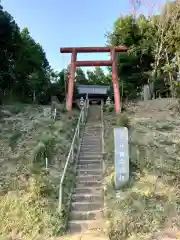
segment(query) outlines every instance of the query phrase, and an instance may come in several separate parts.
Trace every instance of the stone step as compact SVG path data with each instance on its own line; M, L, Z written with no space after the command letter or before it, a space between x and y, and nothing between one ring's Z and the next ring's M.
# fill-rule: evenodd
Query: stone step
M86 139L90 140L93 139L99 141L97 140L101 140L101 134L96 134L98 135L92 134L93 135L87 134L84 133L84 139L83 137L84 141Z
M102 227L103 229L103 224L101 220L76 220L72 221L69 221L68 226L68 230L69 228L68 232L71 233L83 232L87 230L92 230L96 231L101 229Z
M92 132L88 131L90 132L85 131L84 134L84 138L90 138L101 139L102 134L101 131L93 131L95 130L91 131Z
M101 156L101 151L95 151L95 148L94 151L93 150L92 152L93 148L91 148L91 151L87 151L87 150L83 152L81 151L80 150L80 155L86 155L94 157L95 156Z
M83 144L81 147L81 151L85 151L84 150L86 151L93 150L97 152L97 150L100 154L102 147L101 143L100 145L98 144L94 145L90 144L92 145L88 144L88 145Z
M82 145L83 146L85 146L93 148L98 147L100 148L101 146L101 142L95 142L91 141L85 142L83 140Z
M96 133L92 132L94 133L88 133L84 132L84 138L82 139L86 138L90 138L101 139L101 132Z
M93 138L94 139L100 140L102 135L101 136L101 132L97 133L95 133L89 134L84 132L84 136L83 139L87 138L88 140L88 138L91 139Z
M96 187L94 186L98 187L101 187L102 185L101 181L91 180L92 181L88 180L90 181L83 180L85 181L77 181L76 184L77 189L79 186L79 188L86 187Z
M98 169L102 167L102 163L99 161L98 161L94 163L94 161L92 164L92 161L88 163L87 164L87 160L84 162L79 162L77 165L77 169L80 170L85 170L92 169L90 170Z
M93 186L95 187L90 186L92 187L76 187L74 191L75 194L90 194L92 195L97 194L101 194L99 195L103 194L103 190L102 187Z
M89 128L90 129L85 129L84 132L84 136L90 136L88 135L93 136L101 136L102 130L101 132L101 128L97 129Z
M88 129L90 130L85 129L84 133L84 137L89 137L87 136L94 137L101 137L101 128L100 130L96 130Z
M71 205L71 211L86 211L101 210L103 207L103 202L101 201L96 201L98 202L92 201L94 202L86 201L81 202L83 201L79 202L72 202Z
M90 160L94 161L97 160L101 161L101 156L102 158L101 154L97 154L99 155L95 154L91 153L92 154L88 153L83 153L85 154L80 153L79 160L83 160L92 161Z
M103 171L100 167L99 169L85 169L87 170L83 169L78 169L77 171L77 175L85 175L83 176L92 175L99 175L97 174L102 175L103 175L103 174L102 170Z
M93 131L88 131L90 132L86 131L84 133L84 137L92 137L97 139L101 139L102 135L102 132L101 131L91 130Z
M101 137L99 135L98 137L90 136L88 137L84 135L83 141L89 141L100 142L101 141Z
M87 139L89 140L84 141L86 140L82 140L82 144L86 145L84 144L89 145L89 144L92 145L96 146L97 143L99 147L99 144L100 146L101 140L95 141L91 139Z
M101 124L100 123L96 123L95 125L94 121L92 124L90 121L87 121L85 128L85 129L89 129L89 130L93 129L94 131L94 129L101 130Z
M97 146L97 145L92 147L91 145L82 145L81 147L81 151L96 151L101 152L101 146Z
M98 146L101 142L101 140L97 140L96 142L96 140L94 141L93 139L89 139L85 140L83 138L82 143L85 144L95 145L98 144Z
M77 175L79 176L76 176L77 183L81 182L96 181L101 181L102 180L102 176L100 175L84 175L86 176L82 175Z
M90 126L94 128L100 128L101 127L101 123L100 122L96 123L95 125L94 122L92 124L91 121L89 121L89 117L86 123L86 127ZM89 116L90 117L90 116Z
M96 163L101 164L102 164L102 161L101 156L96 156L92 157L88 156L81 156L80 155L78 164L98 164Z
M81 232L74 232L70 233L70 232L65 235L59 239L59 238L55 240L109 240L109 237L106 236L103 231L103 228L97 231L93 231L89 230Z
M86 144L82 142L82 143L81 147L88 148L88 147L93 148L91 147L98 149L102 148L101 147L101 143L100 145L101 141L100 143L95 143L93 142Z
M102 144L100 143L96 143L92 142L94 143L82 143L81 148L84 148L88 149L86 148L92 149L96 149L100 151L102 146Z
M98 150L91 148L89 150L85 149L81 149L80 154L82 155L86 155L84 154L89 155L99 155L100 157L101 153L102 155L101 150L98 149Z
M101 129L102 128L97 129L93 129L91 128L89 129L85 129L84 133L84 137L87 136L93 136L97 137L97 136L101 137L101 132L102 134Z
M99 150L95 150L92 148L91 150L91 148L88 150L83 150L85 149L82 150L81 148L80 154L84 155L87 154L92 155L90 154L94 155L97 154L95 155L100 155L101 153L101 151Z
M83 144L81 146L81 151L85 151L84 150L88 151L93 150L97 152L97 151L100 152L101 152L101 148L102 148L101 144L99 145L100 144L93 145L87 144L89 145L85 144L87 145Z
M102 192L98 192L100 193L85 194L81 193L83 194L78 194L76 193L72 195L72 202L79 201L79 202L88 201L90 202L95 201L95 202L98 201L102 201L103 199Z
M100 145L101 141L101 139L96 140L92 139L83 139L82 142L82 144L87 144L88 146L88 144L92 145L96 145L96 144Z
M73 220L97 220L103 217L103 213L102 210L95 210L93 211L71 211L70 215L70 219Z
M90 164L91 165L96 164L101 167L102 163L101 159L99 158L100 159L94 158L92 161L92 158L86 158L82 157L84 158L80 158L78 164L78 165L82 165L80 166L85 165L86 165L85 168L89 168L92 169L93 167L94 169L93 165L92 168L91 168Z
M90 127L90 128L97 129L101 129L101 123L100 122L96 122L95 124L95 122L87 121L85 127L86 129Z
M84 139L83 137L82 142L86 142L89 143L87 142L96 143L101 142L101 138L97 137L99 138L92 137L88 137L90 138L86 138Z
M101 148L99 147L97 148L96 146L95 148L89 147L81 147L81 152L84 153L88 153L89 151L90 154L95 152L96 153L101 154Z
M91 125L86 125L85 130L84 128L85 133L89 134L96 133L100 133L102 131L101 127L97 126L98 127L89 126Z

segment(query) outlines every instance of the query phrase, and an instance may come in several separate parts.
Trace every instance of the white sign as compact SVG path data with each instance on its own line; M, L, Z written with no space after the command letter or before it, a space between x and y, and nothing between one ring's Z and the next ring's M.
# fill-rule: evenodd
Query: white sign
M118 190L121 186L122 186L128 182L129 178L129 151L128 134L128 130L126 127L122 127L120 128L115 128L114 131L114 149L115 167L115 185Z

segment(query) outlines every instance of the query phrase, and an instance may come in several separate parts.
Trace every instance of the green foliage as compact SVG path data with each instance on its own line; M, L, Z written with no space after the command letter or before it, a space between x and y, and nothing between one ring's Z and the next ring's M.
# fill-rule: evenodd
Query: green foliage
M61 120L54 121L44 116L44 107L35 105L24 105L25 111L21 112L18 116L12 115L3 122L1 122L1 138L0 144L1 150L6 158L2 159L0 188L1 186L0 217L0 236L6 239L13 238L30 240L35 239L49 239L63 234L66 228L65 224L68 216L68 211L67 206L62 217L57 211L58 203L59 183L60 179L68 153L79 113L73 111L73 116L69 117L61 112ZM68 167L68 174L64 183L64 189L68 207L68 201L74 177ZM48 169L45 169L46 163L46 156L48 159ZM13 106L4 106L10 111ZM13 151L8 150L10 145ZM2 111L5 109L2 106Z
M103 110L108 113L112 113L114 110L114 105L112 104L108 105L104 105L104 109Z
M11 150L15 150L14 149L18 141L22 134L20 130L17 129L16 131L15 129L9 138L9 145L11 149Z
M75 79L78 84L87 84L88 83L88 79L86 78L85 74L81 68L77 68L76 71L76 75Z
M114 46L125 45L129 47L128 54L119 54L118 59L118 75L121 80L120 89L122 98L136 98L138 92L142 90L143 85L152 82L155 88L151 91L153 95L170 96L169 91L173 97L175 90L174 86L177 77L176 73L179 69L180 63L179 59L180 45L180 27L179 23L180 9L180 4L177 2L172 2L164 5L159 15L154 15L146 17L143 14L135 18L131 15L121 16L115 21L113 31L107 35L108 44ZM176 62L173 62L174 58ZM161 85L160 83L161 78Z
M18 97L20 101L35 101L38 93L45 91L49 88L50 80L47 76L47 74L50 69L45 53L41 45L34 40L30 35L29 31L26 28L21 31L11 15L3 10L2 6L0 6L0 40L1 47L0 52L1 59L0 70L0 87L2 91L4 99L8 99L14 96Z
M121 113L119 116L118 115L116 120L118 121L116 123L117 127L125 127L129 128L130 126L130 120L126 113Z
M25 111L25 109L24 105L20 104L14 104L14 105L9 107L10 112L13 114L17 114L21 113Z
M61 219L59 214L55 211L55 207L52 203L51 209L48 209L47 202L44 197L50 197L54 190L51 182L41 176L41 178L35 179L32 178L28 186L27 190L23 193L10 193L5 196L0 203L0 209L1 217L0 215L1 222L0 226L1 230L1 236L7 237L9 235L13 232L13 236L18 236L18 238L23 239L31 240L36 238L42 234L44 236L41 238L48 238L59 233L61 224Z

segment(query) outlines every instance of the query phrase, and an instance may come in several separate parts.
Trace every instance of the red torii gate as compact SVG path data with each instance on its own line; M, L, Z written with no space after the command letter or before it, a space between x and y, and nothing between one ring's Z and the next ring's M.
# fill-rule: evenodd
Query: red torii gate
M64 48L60 48L60 52L63 53L70 53L72 54L71 58L70 77L69 76L68 91L66 101L66 107L68 111L72 111L72 106L74 87L75 73L76 67L98 66L112 66L112 77L114 93L115 105L115 109L116 113L120 113L120 108L121 110L120 103L120 98L119 85L117 72L116 67L116 52L125 52L129 49L128 48L124 46L113 47L115 48L107 47L80 47ZM109 52L112 58L108 61L77 61L77 54L80 53L95 53L99 52L104 53Z

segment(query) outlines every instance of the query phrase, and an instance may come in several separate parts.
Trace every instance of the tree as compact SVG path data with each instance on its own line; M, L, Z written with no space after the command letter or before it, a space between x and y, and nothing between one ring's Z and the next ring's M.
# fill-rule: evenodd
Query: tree
M41 45L34 40L31 36L27 28L23 29L21 32L18 26L11 15L5 11L4 11L2 6L0 5L0 66L0 87L4 95L5 99L15 98L21 101L37 101L37 96L48 89L50 84L50 80L48 77L48 72L50 71L50 67L44 51Z
M4 93L5 96L11 89L11 85L12 86L15 79L14 73L13 73L15 62L19 52L20 31L17 25L10 14L5 11L3 11L3 8L0 4L0 57L0 87Z
M81 84L87 84L87 79L85 75L85 74L81 68L76 68L76 75L75 79L76 83Z
M147 17L141 15L138 17L134 14L118 18L114 24L114 28L112 32L108 34L107 39L108 44L112 46L125 45L129 47L128 55L124 58L121 53L118 57L118 73L121 78L125 77L126 85L123 81L123 87L127 86L130 94L133 83L134 89L142 87L144 83L149 83L152 94L155 98L155 85L160 87L159 83L159 79L165 83L160 86L167 86L167 92L170 85L171 94L174 95L174 69L172 66L172 60L177 55L176 59L179 59L180 34L180 26L179 22L180 12L180 4L177 2L172 2L164 5L160 15L154 15ZM135 2L135 6L141 4L141 1ZM156 92L161 90L156 88ZM157 80L159 84L155 84Z
M139 18L135 19L133 15L129 16L121 17L116 20L114 27L113 32L108 35L108 43L113 46L124 45L129 46L129 52L124 54L117 54L117 68L119 79L121 79L120 84L121 96L125 97L125 98L134 96L137 90L144 84L148 82L148 73L151 66L152 61L151 50L152 42L150 37L149 39L148 33L150 30L151 26L148 19L146 19L142 14Z
M106 77L102 69L103 68L97 67L96 66L94 73L96 76L96 78L97 84L101 84L106 83Z

